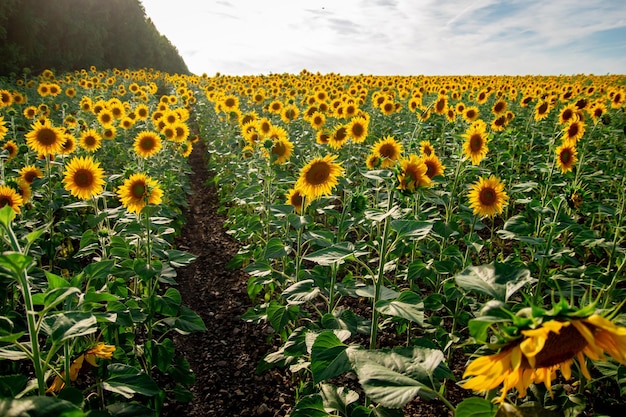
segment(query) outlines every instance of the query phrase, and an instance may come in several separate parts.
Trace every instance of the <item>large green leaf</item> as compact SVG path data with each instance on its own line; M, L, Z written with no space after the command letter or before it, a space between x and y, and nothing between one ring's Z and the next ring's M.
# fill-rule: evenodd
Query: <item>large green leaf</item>
M315 262L321 265L330 265L334 263L343 263L344 260L354 255L354 245L349 242L341 242L314 252L304 256L304 259Z
M395 300L380 300L376 302L375 307L380 313L391 316L403 318L423 326L424 318L424 304L421 298L416 294L410 291L403 291Z
M290 414L291 417L327 417L331 415L324 409L323 399L320 394L312 394L303 397L297 402L293 410Z
M121 395L128 399L132 398L135 394L140 394L146 396L153 396L158 394L160 389L153 379L142 371L131 366L119 363L111 363L107 367L110 377L102 383L103 388L107 390Z
M455 378L444 362L444 354L439 350L417 347L392 350L379 350L375 351L357 350L350 352L353 367L367 396L384 407L393 408L401 408L418 395L423 399L430 400L434 398L442 380L446 378Z
M391 227L398 233L398 237L403 238L409 238L413 240L420 240L424 238L429 235L433 227L433 222L411 220L413 219L398 219L391 222Z
M519 268L511 264L495 262L478 266L471 266L462 271L455 276L455 280L458 285L468 291L475 291L492 297L500 301L506 301L517 291L525 285L526 285L536 280L530 276L529 269Z
M288 255L291 250L289 246L285 245L280 238L274 237L269 240L265 247L264 255L264 259L272 259L281 258Z
M296 305L283 305L273 300L268 306L266 311L268 319L273 328L277 331L282 331L292 322L297 318L299 311L299 307Z
M359 400L359 394L345 387L337 387L331 384L322 383L320 387L320 393L322 397L325 410L326 409L335 410L339 411L343 415L348 415L348 406L353 403Z
M314 299L318 296L320 292L320 288L314 285L315 281L312 279L308 279L297 282L284 290L281 295L282 298L286 299L289 304L301 304L310 301Z
M93 333L97 331L97 322L95 317L92 313L71 311L52 315L45 317L42 323L42 331L49 336L53 342L59 343L69 339Z
M18 279L21 274L28 270L29 266L31 266L33 262L33 258L19 253L5 253L0 256L0 267L6 268L10 272L11 278Z
M341 341L333 331L329 330L321 333L316 337L313 343L311 353L311 370L313 377L315 383L337 376L351 369L351 364L348 356L346 352L349 346L342 343Z
M75 405L70 402L58 398L43 396L33 396L19 399L0 399L0 415L4 417L82 417L86 414Z
M494 417L498 412L498 406L483 398L473 397L464 400L456 406L455 417Z
M106 408L108 412L111 416L116 417L154 417L154 411L141 404L128 402L124 402L122 403L115 403L107 406Z

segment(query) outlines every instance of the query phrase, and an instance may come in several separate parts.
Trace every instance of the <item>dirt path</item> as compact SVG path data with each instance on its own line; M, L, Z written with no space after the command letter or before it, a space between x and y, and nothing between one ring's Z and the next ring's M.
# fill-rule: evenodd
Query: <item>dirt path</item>
M227 270L226 265L238 250L237 243L226 234L223 226L224 218L217 214L219 203L215 188L205 183L210 177L204 157L206 153L202 143L198 143L189 158L193 173L191 179L192 194L189 203L189 209L185 211L186 223L176 243L178 248L196 255L198 260L186 268L179 270L177 279L184 304L199 314L207 326L206 332L176 337L176 353L183 355L189 362L196 376L196 383L192 388L194 400L187 404L170 404L163 415L180 417L185 416L199 417L224 416L286 416L293 402L293 390L288 374L283 369L256 375L255 370L262 357L273 348L265 341L272 336L267 327L246 323L239 317L252 305L246 291L247 277L240 270Z

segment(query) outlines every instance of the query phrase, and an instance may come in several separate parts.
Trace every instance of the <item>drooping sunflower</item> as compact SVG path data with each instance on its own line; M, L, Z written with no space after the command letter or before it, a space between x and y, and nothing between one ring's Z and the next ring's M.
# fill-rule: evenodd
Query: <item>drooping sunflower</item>
M504 207L508 202L509 198L504 189L504 185L499 178L492 175L488 178L482 177L472 185L468 194L468 198L470 202L470 207L476 215L493 217L494 215L502 213Z
M137 154L144 158L148 158L154 155L159 152L162 148L162 140L159 134L155 132L151 131L142 131L137 134L134 141L134 149Z
M314 158L301 169L299 178L296 183L295 186L308 201L312 201L323 195L330 195L338 183L338 178L343 175L343 168L340 163L335 163L336 155L325 155L327 156Z
M366 164L367 168L371 170L380 168L382 160L381 159L379 155L375 154L371 153L373 154L368 155L366 159Z
M117 194L122 204L129 212L139 214L144 207L148 204L161 204L163 192L158 182L150 177L142 173L135 173L125 180L122 186L117 190Z
M401 156L403 149L403 145L392 136L386 136L378 141L372 146L371 153L380 157L381 161L380 168L388 168L393 167Z
M66 139L61 128L55 127L52 125L49 119L44 119L43 121L39 121L32 124L30 132L26 134L26 142L29 148L36 153L46 155L51 154L53 155L61 153L64 143Z
M588 111L592 118L594 122L594 124L598 123L602 118L603 115L607 112L607 108L603 101L597 101L588 108Z
M520 331L520 337L506 344L498 353L479 357L471 362L466 369L463 377L467 379L460 385L464 388L479 392L485 392L502 386L500 396L497 401L502 402L514 387L517 391L517 396L521 398L526 396L528 387L532 384L543 383L552 396L552 382L557 376L558 369L566 381L572 377L572 365L576 362L581 374L588 379L592 379L586 364L586 358L594 360L604 360L607 354L620 363L626 365L626 328L615 324L608 319L598 314L592 314L585 317L572 317L544 318L541 323L532 328Z
M487 141L488 143L488 135L483 125L478 123L474 123L468 127L468 128L462 136L466 139L463 146L465 158L470 159L473 165L479 165L482 160L486 155L488 151Z
M23 204L23 200L21 195L15 190L11 187L7 185L0 185L0 208L7 206L11 207L16 214L19 214L21 210L20 208Z
M443 176L445 169L445 167L436 155L433 153L427 156L423 156L422 159L427 168L426 175L431 179L437 176Z
M83 131L80 136L78 141L80 146L84 149L89 152L93 152L101 147L102 139L101 135L94 129L88 129Z
M432 185L431 179L427 174L428 169L423 159L414 154L410 154L408 158L404 158L400 159L400 172L397 177L399 184L397 188L405 191L414 192L419 186L428 187Z
M82 157L75 157L66 165L63 179L64 187L72 195L83 200L87 200L99 194L103 191L103 187L105 183L104 176L104 171L100 166L99 162L95 162L90 155Z
M330 139L330 133L329 133L324 129L320 130L318 130L316 134L316 143L323 145L327 145Z
M556 162L560 169L561 169L562 173L566 173L572 171L574 165L578 160L577 155L577 151L575 147L575 143L571 142L564 142L563 144L556 148Z
M425 141L420 141L420 152L421 156L425 157L426 156L430 156L435 154L435 153L434 149L429 140L423 140Z
M19 177L29 184L32 184L36 178L43 178L43 172L39 168L34 165L27 165L22 168L19 172Z
M287 162L290 158L293 152L294 144L286 138L281 137L273 141L273 145L270 151L271 157L273 164L283 164Z
M292 188L285 194L287 204L294 206L294 211L299 214L301 213L304 205L304 196L299 188Z
M551 110L551 106L549 102L547 101L538 101L535 107L534 115L534 119L535 121L539 121L544 119L547 118Z

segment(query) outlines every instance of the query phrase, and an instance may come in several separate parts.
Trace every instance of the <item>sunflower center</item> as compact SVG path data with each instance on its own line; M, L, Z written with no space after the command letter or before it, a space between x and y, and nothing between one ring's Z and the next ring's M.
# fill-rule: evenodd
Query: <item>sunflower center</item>
M272 154L273 154L279 157L285 155L287 150L285 144L280 141L276 141L273 146L272 149Z
M0 196L0 208L5 206L7 205L12 206L13 204L13 202L11 198L7 196Z
M547 112L548 107L548 103L544 102L538 108L538 114L543 114Z
M140 144L142 149L148 151L150 151L154 149L156 145L155 141L151 138L148 137L143 139Z
M314 163L306 174L305 176L308 183L312 185L320 185L325 183L329 177L331 172L331 168L328 163L323 161L319 161Z
M360 137L364 132L364 127L360 124L357 123L352 126L352 132L353 136L358 137Z
M570 125L570 126L568 129L568 136L570 137L574 137L578 134L579 130L579 128L578 124L574 123Z
M44 146L48 146L52 145L56 143L57 137L56 133L52 129L48 128L43 128L38 131L37 136L37 140L40 144Z
M88 169L78 169L74 175L74 182L78 187L83 188L88 188L93 184L94 180L93 173Z
M560 155L560 159L563 164L568 164L571 160L571 153L568 149L564 149L561 153Z
M379 155L385 158L392 159L396 156L395 147L393 144L386 144L380 147Z
M86 138L85 136L84 143L88 146L95 146L96 144L96 139L92 136L87 136Z
M130 191L134 199L143 199L145 195L146 191L146 187L144 183L142 182L139 182L132 184Z
M481 151L481 150L483 146L483 139L481 134L479 133L474 133L470 138L469 144L470 148L473 153Z
M342 141L346 139L347 137L347 131L345 127L338 128L334 135L334 139L337 141Z
M303 198L302 197L299 193L295 193L291 198L291 203L294 207L298 207L302 206L303 202Z
M491 206L495 204L497 199L497 195L496 190L490 187L486 187L482 189L481 189L479 194L479 198L481 205L486 206Z
M536 357L536 367L539 368L553 366L573 358L578 353L584 349L587 345L587 341L573 325L570 325L561 329L559 333L550 333L543 347Z

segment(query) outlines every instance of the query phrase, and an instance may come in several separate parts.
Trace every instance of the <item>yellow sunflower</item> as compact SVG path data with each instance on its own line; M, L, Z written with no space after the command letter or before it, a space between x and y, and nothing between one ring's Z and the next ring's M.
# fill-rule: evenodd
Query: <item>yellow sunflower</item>
M22 168L19 172L19 177L29 184L32 184L36 178L43 178L43 172L39 168L34 165L27 165Z
M364 117L353 117L346 127L347 132L350 139L355 143L360 143L364 142L367 136L369 124L368 120Z
M96 130L92 129L88 129L83 131L80 136L78 141L80 146L84 149L89 152L93 152L101 147L102 138L100 134Z
M123 206L130 212L139 214L144 207L148 204L157 204L161 203L163 193L158 182L150 177L142 173L137 173L132 175L124 181L123 185L118 188L117 193Z
M11 187L7 185L0 185L0 208L7 206L11 207L16 214L20 214L20 208L23 204L23 199L21 195Z
M349 140L349 136L348 131L346 127L342 125L337 125L334 129L333 133L329 136L328 144L331 148L335 149L339 149Z
M48 119L44 119L43 121L33 123L31 127L32 129L30 132L26 134L26 142L29 148L36 153L45 155L50 154L54 155L61 152L66 139L61 128L54 127Z
M435 154L434 148L433 148L429 140L425 140L420 142L420 154L423 156L430 156Z
M468 196L470 202L470 206L473 210L474 214L482 216L493 216L502 213L504 207L508 202L509 198L504 189L504 185L499 178L492 175L486 179L482 177L475 183L471 187Z
M8 160L12 159L16 156L17 156L19 149L17 145L14 141L10 140L9 139L2 147L2 149L7 151L8 153Z
M584 135L585 131L585 127L584 123L580 120L576 119L576 120L570 122L563 130L563 142L571 142L576 144L580 138Z
M286 138L282 137L274 140L273 145L270 151L271 157L273 164L283 164L287 162L290 158L292 154L294 146L293 143Z
M480 113L478 107L474 106L470 106L466 108L462 114L463 119L470 123L474 121L478 118Z
M547 320L534 329L522 330L521 337L502 348L499 353L479 357L471 362L466 369L463 377L468 379L460 385L464 388L479 392L486 392L502 385L501 394L497 401L502 402L510 390L516 388L518 397L525 397L529 385L542 382L552 395L551 385L556 376L556 370L560 371L565 380L570 380L572 364L576 361L582 375L588 379L592 379L586 364L586 357L592 360L603 360L607 354L620 363L626 365L626 328L615 324L600 315L594 314L584 318L567 318L567 320Z
M434 153L433 153L428 156L423 156L422 159L427 168L426 175L431 179L436 176L443 176L445 169L445 167Z
M555 152L557 157L556 162L563 174L564 173L572 171L574 165L578 160L577 155L577 151L573 142L565 142L557 148Z
M296 188L292 188L287 192L285 196L287 200L287 204L294 206L294 211L299 214L301 213L303 208L304 202L304 197L301 191Z
M544 119L547 118L551 110L551 106L549 102L547 101L538 101L535 107L534 115L534 119L535 121L539 121Z
M144 158L148 158L154 155L159 152L162 148L162 140L158 133L151 131L142 131L136 135L134 142L134 149L137 154Z
M380 156L375 154L370 154L366 159L366 164L367 168L371 170L380 168L381 162L382 162Z
M423 159L412 153L408 158L402 158L400 161L400 172L397 177L399 182L398 189L412 192L421 186L427 187L432 185L431 179L427 175L428 168L424 162Z
M99 162L95 162L89 155L82 157L75 157L66 165L63 182L64 188L74 196L83 200L87 200L99 194L103 191L103 187L105 183L104 178L104 171L100 166Z
M380 157L381 161L380 168L386 168L393 167L401 156L403 149L402 144L395 140L394 136L386 136L378 141L372 146L371 153L376 155Z
M484 127L478 123L474 123L468 127L468 128L462 136L466 139L463 146L464 152L466 159L470 159L473 165L479 165L480 163L485 157L488 151L487 141L488 143L488 136Z
M336 155L325 155L327 156L314 158L301 169L299 178L296 183L295 186L308 201L312 201L323 195L330 195L338 183L338 177L342 176L344 170L340 163L335 163Z
M98 121L102 127L109 127L113 125L115 121L115 117L113 112L107 108L103 108L97 115Z

